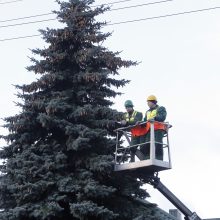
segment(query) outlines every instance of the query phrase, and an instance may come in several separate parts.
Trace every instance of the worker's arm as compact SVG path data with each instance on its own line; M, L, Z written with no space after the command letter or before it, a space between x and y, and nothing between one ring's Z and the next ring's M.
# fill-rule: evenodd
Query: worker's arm
M165 121L167 114L165 107L161 106L160 106L157 111L157 114L155 118L153 119L156 121L162 122Z

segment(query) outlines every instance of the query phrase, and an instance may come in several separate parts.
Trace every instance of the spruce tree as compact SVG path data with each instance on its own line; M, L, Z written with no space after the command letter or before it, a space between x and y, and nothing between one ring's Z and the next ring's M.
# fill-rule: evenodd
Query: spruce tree
M112 108L114 98L121 94L117 89L126 85L128 81L124 79L116 79L120 69L136 65L136 62L122 60L117 52L111 52L101 44L112 34L100 32L106 22L98 22L95 18L110 8L103 6L91 7L93 0L70 0L66 2L57 1L60 6L60 11L55 12L59 21L63 23L64 27L59 29L48 29L40 31L48 47L41 49L32 49L33 55L42 59L31 58L33 64L26 69L40 76L31 84L17 85L17 95L21 100L18 104L21 109L20 113L4 119L5 123L4 127L9 130L9 134L1 137L8 142L0 151L0 157L4 162L1 167L0 188L0 220L86 220L90 219L105 220L116 219L120 220L131 219L142 215L144 219L155 219L155 210L152 205L144 206L137 202L137 198L144 199L149 195L141 188L142 182L133 177L114 172L113 167L115 144L115 134L113 130L120 113Z

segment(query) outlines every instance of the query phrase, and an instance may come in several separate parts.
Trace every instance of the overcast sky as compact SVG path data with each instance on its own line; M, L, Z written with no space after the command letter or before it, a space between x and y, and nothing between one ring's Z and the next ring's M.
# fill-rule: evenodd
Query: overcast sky
M166 107L168 114L167 119L173 126L170 131L170 138L172 162L173 168L168 171L161 171L159 176L164 184L192 211L196 211L201 218L214 218L220 217L219 201L220 195L220 177L219 173L220 161L220 143L219 139L220 125L220 40L220 8L212 9L220 6L220 2L216 0L172 0L134 8L110 11L98 19L105 20L111 24L103 28L104 32L110 31L113 35L103 44L113 51L121 51L121 58L128 59L141 62L138 66L121 70L121 77L131 80L130 84L120 90L125 94L115 99L114 108L124 112L124 100L129 99L133 100L136 109L144 113L147 109L146 97L151 94L156 95L160 105ZM11 84L19 84L28 83L34 80L36 76L26 71L25 67L31 64L29 58L31 54L30 49L41 48L46 45L40 37L33 37L14 40L4 40L7 39L40 34L37 31L46 27L61 27L55 20L12 26L8 25L51 19L56 17L52 15L5 22L3 21L47 13L59 7L53 0L24 0L8 3L13 0L1 0L0 5L0 49L1 71L0 90L2 98L0 104L0 117L10 116L20 112L15 105L16 99L15 95L16 91ZM147 184L146 188L150 191L151 197L150 201L156 203L167 212L169 208L175 208L158 192ZM131 0L112 4L112 9L124 8L129 6L157 2L161 0ZM114 24L119 22L142 19L175 14L209 8L210 10L160 18L149 19L132 23ZM104 3L119 2L115 0L97 0L94 5ZM1 133L7 132L1 129Z

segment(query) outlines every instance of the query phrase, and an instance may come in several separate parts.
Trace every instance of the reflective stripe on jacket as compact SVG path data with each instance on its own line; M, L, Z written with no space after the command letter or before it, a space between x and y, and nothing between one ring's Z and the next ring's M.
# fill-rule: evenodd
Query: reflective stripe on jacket
M149 111L151 110L147 111L147 120L152 119L154 119L156 117L158 108L155 109L151 111Z
M133 111L131 116L130 117L129 113L125 113L125 118L126 122L134 122L136 114L137 114L137 111Z

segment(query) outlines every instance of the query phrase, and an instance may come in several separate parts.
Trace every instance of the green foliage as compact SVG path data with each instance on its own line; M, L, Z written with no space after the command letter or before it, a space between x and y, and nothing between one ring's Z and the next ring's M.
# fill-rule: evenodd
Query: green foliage
M79 219L98 219L102 220L109 219L114 219L119 215L114 214L113 212L102 206L96 206L98 205L90 201L84 201L81 203L77 203L71 204L70 208L73 215L75 217ZM85 215L86 217L86 218L84 217Z
M1 167L0 192L0 220L46 220L103 219L107 220L114 219L131 219L142 214L151 219L151 208L135 203L134 198L144 199L148 194L141 189L142 183L135 178L125 175L118 174L113 172L113 165L115 142L113 129L120 113L111 108L113 98L121 94L117 89L126 85L129 81L122 79L118 80L114 77L122 67L128 67L136 64L135 62L122 60L117 52L112 52L100 44L111 34L100 32L101 27L106 23L96 22L95 17L109 9L102 6L91 8L92 0L70 0L66 2L57 1L60 5L60 11L56 12L58 20L66 26L61 29L53 29L41 30L42 36L48 44L48 48L32 50L35 55L39 55L42 59L38 60L31 58L33 64L27 68L40 76L36 81L26 85L17 85L18 96L21 100L21 113L11 117L5 118L5 126L10 134L1 137L9 143L0 152L0 158L6 161Z

